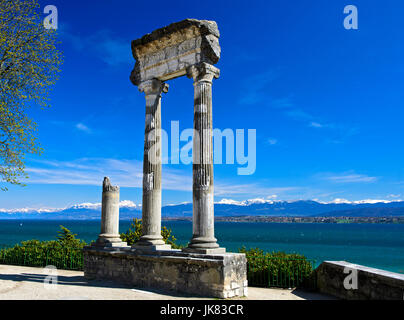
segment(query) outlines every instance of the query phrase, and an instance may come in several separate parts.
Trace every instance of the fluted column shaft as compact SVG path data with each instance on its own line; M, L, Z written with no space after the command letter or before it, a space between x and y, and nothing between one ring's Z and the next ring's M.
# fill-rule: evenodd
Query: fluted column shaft
M140 239L136 244L138 246L153 246L164 245L161 234L161 100L162 92L168 92L168 85L156 79L145 81L139 85L139 90L145 93L146 105L145 137L144 144L143 175L142 224L142 235Z
M202 63L192 66L188 70L188 77L192 77L194 81L194 126L193 149L193 236L190 243L185 251L192 251L205 253L225 250L220 248L214 235L214 197L213 174L213 139L212 134L213 130L212 121L212 82L213 78L218 78L220 70L207 63Z

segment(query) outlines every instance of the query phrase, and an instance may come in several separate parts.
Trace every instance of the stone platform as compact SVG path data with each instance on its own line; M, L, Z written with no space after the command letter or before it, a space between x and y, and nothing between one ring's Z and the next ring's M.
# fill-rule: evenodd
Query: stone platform
M106 280L138 287L161 289L207 297L226 298L241 296L247 296L247 288L246 259L245 255L240 253L206 254L185 253L178 250L170 250L152 251L133 249L129 247L115 248L84 247L83 251L84 255L84 275L86 279Z

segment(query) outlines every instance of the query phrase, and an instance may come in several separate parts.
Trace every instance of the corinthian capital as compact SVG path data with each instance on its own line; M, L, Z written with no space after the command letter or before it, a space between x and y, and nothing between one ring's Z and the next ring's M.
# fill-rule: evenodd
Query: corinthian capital
M161 94L162 92L167 93L168 91L169 85L157 79L151 79L153 80L148 80L140 83L138 86L139 92L143 92L147 95L157 94Z
M204 62L203 62L191 66L187 68L187 74L188 78L192 78L195 82L205 81L203 82L212 82L213 78L218 78L220 74L220 70L212 65Z

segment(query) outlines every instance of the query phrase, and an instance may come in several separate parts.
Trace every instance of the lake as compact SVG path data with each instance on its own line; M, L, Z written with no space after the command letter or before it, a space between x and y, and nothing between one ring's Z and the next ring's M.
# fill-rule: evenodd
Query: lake
M248 248L257 247L267 251L283 251L289 253L293 252L303 254L308 258L316 260L316 265L325 260L341 260L396 272L404 273L404 224L336 224L314 223L253 223L215 222L215 233L220 245L226 247L228 251L236 251L243 245ZM0 220L0 245L11 245L27 239L54 240L61 225L67 227L80 238L88 242L97 238L100 230L100 221L92 220L87 221L13 220ZM187 221L163 221L162 224L172 229L173 234L181 244L186 244L192 236L192 223ZM126 231L130 225L130 221L120 221L120 232Z

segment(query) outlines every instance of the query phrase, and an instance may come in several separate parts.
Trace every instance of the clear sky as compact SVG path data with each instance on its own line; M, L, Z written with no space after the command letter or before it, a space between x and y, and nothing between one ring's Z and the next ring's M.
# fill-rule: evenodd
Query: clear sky
M187 18L216 20L220 31L221 58L217 66L221 71L221 77L213 82L213 125L219 129L256 129L256 171L253 175L237 176L238 163L215 165L215 202L225 198L240 200L255 198L275 198L281 200L312 199L331 201L337 198L350 200L373 199L404 199L403 103L404 99L404 1L345 0L222 1L145 1L72 1L48 0L40 2L43 7L48 4L57 5L61 45L65 58L61 78L51 94L52 109L32 108L31 115L39 125L39 136L44 152L42 156L30 156L27 160L27 171L30 177L27 187L9 186L9 191L0 193L0 208L45 207L61 207L84 202L100 202L103 176L110 176L113 184L121 185L121 199L141 203L141 187L145 110L144 96L128 79L134 63L130 47L131 40L171 23ZM169 132L171 120L179 121L180 130L193 127L193 88L191 79L183 77L169 81L170 89L162 100L162 126ZM163 165L163 204L192 201L192 165ZM343 7L352 3L358 7L358 30L345 30Z

